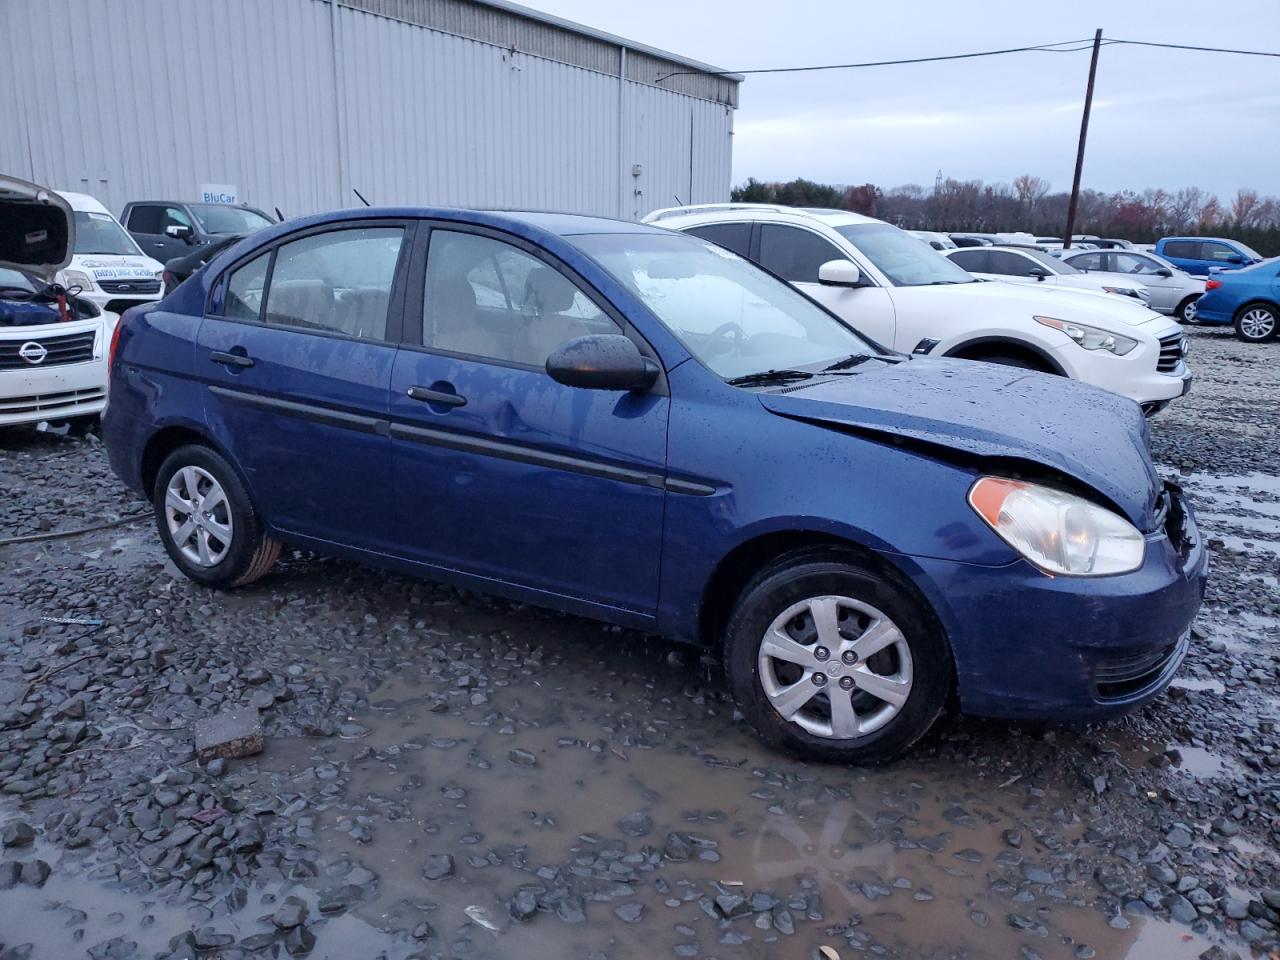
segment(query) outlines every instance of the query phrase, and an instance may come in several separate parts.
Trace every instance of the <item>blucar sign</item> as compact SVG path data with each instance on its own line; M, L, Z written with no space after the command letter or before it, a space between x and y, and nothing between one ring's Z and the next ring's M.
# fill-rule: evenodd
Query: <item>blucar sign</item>
M236 185L224 184L202 184L200 188L201 202L206 203L235 205L238 201L238 189Z

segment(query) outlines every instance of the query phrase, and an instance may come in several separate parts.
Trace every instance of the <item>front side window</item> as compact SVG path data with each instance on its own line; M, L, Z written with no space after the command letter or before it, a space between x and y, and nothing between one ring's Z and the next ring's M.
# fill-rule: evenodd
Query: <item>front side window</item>
M759 257L760 264L788 281L795 282L817 283L820 265L829 261L848 259L847 255L827 240L810 231L795 227L765 223L760 226Z
M584 335L619 332L617 325L561 271L516 246L486 236L436 229L430 237L423 310L422 344L428 348L543 369L550 352L568 340Z
M130 212L128 223L128 229L133 232L157 235L162 233L162 208L151 204L144 204L133 207Z
M182 226L190 228L192 227L191 219L181 208L170 206L164 208L162 217L161 232L171 226Z
M268 251L236 269L228 279L223 304L222 315L230 319L257 321L260 317L270 256Z
M961 266L951 262L903 231L891 225L882 223L840 225L834 228L896 286L919 286L969 283L975 281Z
M363 227L316 234L279 246L267 296L265 320L270 324L336 333L356 338L385 339L391 291L404 234L402 227Z
M1202 259L1223 263L1228 262L1233 255L1238 255L1236 251L1224 244L1209 242L1205 242L1202 246Z
M74 215L76 232L74 253L78 255L109 255L142 256L141 250L115 219L106 213L76 211Z
M635 296L705 366L725 379L768 370L823 365L857 354L876 354L876 349L804 295L718 245L690 236L651 234L603 234L572 237L573 242Z
M1118 252L1112 255L1114 272L1134 274L1142 274L1153 275L1165 266L1153 259L1135 254Z

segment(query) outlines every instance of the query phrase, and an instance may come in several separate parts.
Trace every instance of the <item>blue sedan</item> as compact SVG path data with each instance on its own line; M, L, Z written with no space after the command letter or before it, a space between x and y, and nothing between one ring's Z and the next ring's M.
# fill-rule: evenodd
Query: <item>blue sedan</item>
M1206 552L1181 491L1160 480L1148 456L1142 411L1129 400L1053 376L977 363L888 353L784 282L715 244L645 225L567 215L397 208L327 214L269 227L222 253L156 306L127 313L110 348L111 387L103 434L115 472L153 503L159 539L182 574L210 588L242 587L266 575L287 543L710 646L723 656L730 689L747 721L768 743L812 759L870 763L900 755L929 730L953 696L971 713L1020 718L1079 719L1110 715L1149 700L1166 687L1184 657L1206 579ZM840 283L848 271L823 269L827 282Z
M1263 261L1236 271L1214 274L1205 283L1206 294L1197 303L1195 323L1207 325L1234 325L1237 337L1247 342L1258 343L1274 339L1280 327L1280 258Z

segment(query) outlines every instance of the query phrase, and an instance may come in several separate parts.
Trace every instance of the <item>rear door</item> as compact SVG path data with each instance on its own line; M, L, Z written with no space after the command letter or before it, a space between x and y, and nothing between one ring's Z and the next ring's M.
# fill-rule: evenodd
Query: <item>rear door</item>
M1204 277L1207 272L1207 268L1200 256L1201 246L1200 240L1168 240L1156 251L1163 257L1194 276Z
M555 596L587 601L649 618L656 610L664 501L668 398L661 386L642 394L561 386L545 372L546 357L560 342L591 333L627 333L652 357L651 350L600 297L539 249L509 235L452 224L420 231L407 301L405 341L393 373L390 405L396 526L410 556L420 561Z
M276 529L318 540L384 551L395 541L390 502L390 443L387 433L388 390L399 336L400 259L410 246L412 228L408 222L375 219L321 227L295 234L231 267L218 282L209 313L198 334L196 369L207 382L206 419L217 440L224 444L246 475L259 507Z
M755 260L767 269L790 282L810 297L825 306L855 328L880 343L900 350L909 351L915 344L897 344L896 314L891 294L868 274L866 265L817 232L792 225L760 222L757 229ZM859 267L868 286L858 288L825 286L819 282L818 273L822 264L832 260L852 261Z

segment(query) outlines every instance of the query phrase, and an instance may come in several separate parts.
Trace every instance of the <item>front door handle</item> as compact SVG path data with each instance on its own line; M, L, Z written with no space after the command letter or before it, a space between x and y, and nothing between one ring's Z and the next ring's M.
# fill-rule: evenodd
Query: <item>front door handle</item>
M221 351L212 351L210 354L210 360L216 363L225 364L242 368L248 368L254 366L254 360L246 355Z
M407 391L407 395L413 399L435 404L439 404L455 408L465 406L467 402L466 398L454 393L450 393L419 386L410 386Z

